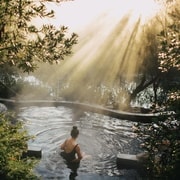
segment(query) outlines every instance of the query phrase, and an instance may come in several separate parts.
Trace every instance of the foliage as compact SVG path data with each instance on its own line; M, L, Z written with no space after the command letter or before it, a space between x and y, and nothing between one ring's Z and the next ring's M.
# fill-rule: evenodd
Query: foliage
M163 103L166 102L166 94L174 88L178 88L180 85L180 57L179 53L180 45L180 31L179 33L180 25L180 12L178 7L180 6L179 1L175 0L168 1L160 0L165 7L158 16L149 23L144 26L144 38L140 41L145 41L144 45L142 49L144 48L146 52L144 58L143 63L136 77L136 84L130 92L130 100L134 100L138 95L148 87L153 88L153 93L154 93L153 97L148 97L153 100L153 103L160 103L159 97ZM159 88L162 90L161 93L157 93ZM163 95L165 99L162 99Z
M54 16L54 12L52 11L48 12L46 6L45 2L57 2L59 1L51 0L38 1L28 0L20 0L16 1L12 0L2 0L0 3L0 66L4 66L6 64L17 67L25 72L29 72L34 71L37 67L37 62L42 62L57 63L61 60L63 60L65 56L72 53L72 46L77 43L77 34L73 33L68 37L66 36L68 28L63 26L57 29L52 25L43 25L42 27L38 28L32 23L33 19L40 17L41 18L50 18Z
M19 89L19 88L16 83L17 82L17 78L19 78L19 76L16 68L14 67L12 67L5 65L2 67L0 67L0 91L1 97L5 98L9 98L16 95L18 93Z
M162 89L163 88L164 92L168 98L166 100L168 104L170 103L172 109L172 100L178 107L180 92L179 94L180 78L180 56L179 52L180 46L180 30L179 32L180 26L180 12L178 7L180 5L178 1L174 0L174 3L167 6L168 10L168 17L166 20L166 24L167 24L158 36L159 45L158 48L159 54L158 52L159 69L160 69L162 73L161 84Z
M139 136L143 142L142 147L148 154L149 155L145 165L149 174L147 174L151 177L155 178L155 177L167 179L168 178L174 179L177 178L177 166L179 166L180 160L180 137L179 133L180 127L180 122L178 121L173 117L170 117L164 121L159 120L161 119L156 119L156 122L154 122L145 126L142 126L138 125L137 132Z
M176 7L175 5L171 14L169 14L170 22L163 30L158 37L159 40L158 53L159 70L161 70L161 80L160 84L164 94L164 103L161 103L161 108L165 110L170 111L175 113L170 116L164 115L156 119L153 123L143 126L137 125L137 132L140 138L143 142L142 146L144 150L148 152L149 155L148 160L145 165L149 173L149 176L153 178L168 179L177 179L180 175L179 171L180 163L180 137L179 133L180 127L180 114L179 112L180 102L179 79L175 75L179 74L180 66L180 58L179 54L180 44L180 38L179 25L180 13L177 9L178 5L177 1ZM176 77L168 77L173 74Z
M179 106L180 108L180 90L175 90L177 91L173 91L169 92L167 100L168 108L170 111L175 111L175 112L177 115L178 117L180 115L180 111Z
M171 22L167 22L168 24L164 29L159 35L159 49L158 58L160 66L159 68L162 72L166 72L172 68L177 68L175 69L180 70L180 56L179 52L180 46L180 30L179 32L180 26L180 12L178 6L180 5L178 2L175 6L168 15L169 15L170 20L169 21Z
M37 18L50 18L54 16L54 11L47 11L46 3L58 3L64 0L44 0L40 1L28 0L1 0L0 3L0 91L1 97L9 98L17 93L20 89L21 85L17 85L17 80L19 77L18 70L22 70L24 72L32 72L36 70L38 62L51 63L49 64L57 63L66 56L71 54L73 45L77 43L77 35L74 33L68 35L67 32L68 28L63 26L57 29L52 25L43 25L39 28L33 24L33 20ZM37 179L32 170L36 161L32 159L26 158L22 159L22 154L27 151L27 142L31 137L27 135L26 131L22 130L22 124L18 122L14 123L10 120L14 117L9 115L0 114L0 178L3 179Z
M25 130L23 130L23 124L14 120L15 119L15 115L11 113L7 113L5 114L0 114L0 166L0 178L7 179L13 179L11 180L18 179L37 179L37 178L33 173L33 171L32 171L36 161L33 159L27 158L23 158L22 160L22 154L27 151L27 141L33 137L29 136Z

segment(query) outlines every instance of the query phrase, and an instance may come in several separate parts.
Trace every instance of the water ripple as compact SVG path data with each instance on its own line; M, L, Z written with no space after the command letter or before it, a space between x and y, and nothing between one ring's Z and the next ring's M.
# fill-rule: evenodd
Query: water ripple
M133 123L125 120L121 120L98 114L95 113L85 112L77 114L74 110L64 107L40 107L32 106L34 107L21 108L19 114L19 119L21 119L25 122L25 126L30 134L35 136L35 139L29 142L29 144L37 145L41 147L43 152L41 161L36 168L36 172L44 179L62 178L66 179L65 177L69 176L70 170L66 166L63 160L59 154L60 151L59 146L64 140L70 136L70 131L73 125L77 125L80 131L78 142L80 146L82 151L89 155L90 158L82 160L80 168L78 169L79 173L88 173L105 175L110 176L117 176L121 175L125 172L116 168L116 154L119 152L126 153L135 152L133 144L135 140L135 135L132 130Z

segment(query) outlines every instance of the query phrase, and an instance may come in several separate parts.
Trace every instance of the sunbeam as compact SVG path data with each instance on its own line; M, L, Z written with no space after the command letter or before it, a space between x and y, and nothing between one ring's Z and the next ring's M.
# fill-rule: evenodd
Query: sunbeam
M157 3L153 0L149 0L145 1L141 0L133 0L123 1L116 0L112 1L108 0L76 0L74 1L66 2L59 6L48 3L49 8L55 10L56 14L55 19L47 21L57 26L64 25L75 31L79 36L79 41L73 51L73 55L62 63L59 69L54 72L47 80L48 81L56 80L61 83L65 82L70 84L71 88L66 89L66 94L78 96L80 100L80 97L90 96L93 94L88 94L82 87L98 87L104 83L113 89L114 85L118 86L119 79L123 77L128 81L132 81L134 77L133 76L139 69L141 66L143 57L145 53L143 48L145 41L143 38L144 26L158 13L159 7Z

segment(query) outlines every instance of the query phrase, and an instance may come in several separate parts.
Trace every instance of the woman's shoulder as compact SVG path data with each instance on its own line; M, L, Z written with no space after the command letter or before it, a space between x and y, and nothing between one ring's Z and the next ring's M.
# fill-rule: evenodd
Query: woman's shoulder
M64 141L67 143L72 143L72 142L71 138L68 138Z

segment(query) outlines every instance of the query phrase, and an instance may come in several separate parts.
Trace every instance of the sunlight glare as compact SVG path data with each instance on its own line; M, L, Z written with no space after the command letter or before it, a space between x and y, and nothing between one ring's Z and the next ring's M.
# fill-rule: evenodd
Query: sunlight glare
M127 0L123 1L117 0L110 1L112 0L74 0L76 1L71 1L63 2L59 5L52 3L47 3L48 7L49 10L53 9L55 12L55 16L54 20L47 20L50 22L56 25L56 26L63 25L67 26L74 31L81 29L89 24L95 19L104 14L105 15L109 15L114 19L119 19L125 14L129 12L133 12L133 14L134 18L138 18L140 16L145 20L149 19L150 18L155 15L155 14L159 9L159 7L157 3L156 4L154 0Z
M127 81L132 81L136 72L137 72L141 65L146 52L143 51L144 43L146 42L143 36L143 27L158 12L158 5L152 0L126 0L122 1L118 0L74 0L76 1L64 2L59 6L55 6L51 3L49 3L49 8L55 10L56 14L55 19L48 21L57 26L63 25L68 26L70 30L75 32L79 35L79 39L78 43L73 50L73 55L62 63L62 67L49 78L55 79L60 78L59 81L72 82L74 89L69 88L70 94L78 94L78 96L87 96L87 93L80 87L85 87L93 84L96 88L101 84L108 84L109 87L118 86L119 78L127 78ZM127 92L121 92L120 96Z

